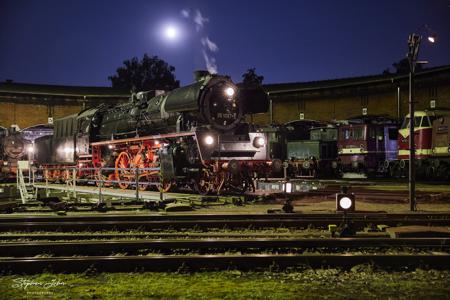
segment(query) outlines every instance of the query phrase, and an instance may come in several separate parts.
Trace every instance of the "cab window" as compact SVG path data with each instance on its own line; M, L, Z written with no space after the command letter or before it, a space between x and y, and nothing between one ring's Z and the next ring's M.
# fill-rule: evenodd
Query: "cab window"
M429 121L428 117L424 116L422 119L421 127L431 127L430 121Z

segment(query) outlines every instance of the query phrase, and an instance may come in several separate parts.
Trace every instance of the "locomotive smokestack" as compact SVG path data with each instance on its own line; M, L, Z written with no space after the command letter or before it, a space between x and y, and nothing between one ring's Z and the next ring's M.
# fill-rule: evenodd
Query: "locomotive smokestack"
M201 81L203 81L206 77L210 75L210 73L208 71L204 70L196 70L198 71L194 71L194 78L196 82Z

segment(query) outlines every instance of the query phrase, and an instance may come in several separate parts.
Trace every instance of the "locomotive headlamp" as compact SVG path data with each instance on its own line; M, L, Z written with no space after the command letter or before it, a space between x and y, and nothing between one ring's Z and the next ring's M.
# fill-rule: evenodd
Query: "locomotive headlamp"
M235 94L235 90L231 87L227 87L225 90L226 95L230 97L231 97Z
M253 145L258 148L263 147L265 145L265 141L264 137L256 137L253 142Z
M31 144L30 147L29 145L27 149L28 153L33 153L34 152L34 148Z
M341 211L345 212L350 211L355 211L355 197L353 193L348 193L347 191L347 187L343 187L341 193L337 193L336 196L336 211Z
M212 145L214 142L214 138L212 136L208 135L209 136L206 136L204 140L207 145Z

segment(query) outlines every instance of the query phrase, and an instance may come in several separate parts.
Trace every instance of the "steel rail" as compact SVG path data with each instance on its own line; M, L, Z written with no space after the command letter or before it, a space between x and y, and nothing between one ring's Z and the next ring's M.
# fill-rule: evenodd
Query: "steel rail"
M270 267L281 269L296 267L309 267L313 268L328 267L348 269L358 264L372 264L390 269L413 270L418 267L427 267L437 269L450 269L450 255L446 254L420 255L365 255L335 254L331 255L217 255L167 256L111 256L36 258L32 257L16 258L0 258L0 268L4 273L27 274L41 273L45 270L56 273L66 272L77 273L93 270L100 272L164 271L193 270L211 269L216 270L236 269L245 270L266 269Z
M13 257L32 256L45 253L49 253L56 256L85 255L110 255L116 252L131 254L139 254L139 251L161 251L167 254L173 253L173 249L194 250L209 250L216 254L222 250L228 250L235 249L249 253L251 249L255 250L278 249L296 249L327 248L332 249L377 248L406 247L417 248L437 249L442 250L450 248L450 238L401 238L397 239L383 238L347 238L325 239L308 238L296 239L276 239L258 238L256 239L206 239L172 240L106 241L58 242L36 242L4 243L0 245L0 256L5 257Z
M113 214L99 215L81 215L59 216L55 215L45 216L25 216L5 215L0 217L0 223L19 222L56 222L79 221L107 221L111 220L120 221L144 221L183 220L275 220L294 219L303 220L318 219L336 221L342 220L344 213L294 213L272 214L194 214L191 213L187 214L174 213L169 215L165 214L148 214L150 213L136 215L134 214ZM352 219L359 219L380 221L392 219L399 220L446 220L450 221L450 213L395 213L373 212L348 212L345 217Z
M0 232L17 231L42 231L57 230L65 232L72 231L84 231L88 230L92 231L113 230L123 231L132 229L152 231L153 230L182 229L195 228L200 229L223 228L276 228L280 227L289 228L306 228L312 226L319 228L325 228L330 224L338 224L342 223L342 219L322 219L316 218L306 219L271 219L217 220L213 219L201 220L170 220L136 221L116 220L112 219L108 221L65 221L61 219L50 222L36 222L32 221L12 222L0 222ZM361 229L369 225L383 224L388 226L409 225L436 226L450 226L450 220L445 219L362 219L355 218L351 221L355 229Z

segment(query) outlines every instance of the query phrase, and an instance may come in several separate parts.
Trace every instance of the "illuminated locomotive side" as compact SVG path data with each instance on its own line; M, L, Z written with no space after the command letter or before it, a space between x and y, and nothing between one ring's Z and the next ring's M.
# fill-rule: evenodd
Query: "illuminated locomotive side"
M390 162L396 159L397 135L397 126L388 120L383 120L379 121L373 120L368 120L360 123L350 123L347 125L343 125L339 128L338 147L338 156L340 167L343 173L352 172L367 174L388 173Z
M418 176L425 176L426 172L429 167L430 158L432 154L432 123L435 118L435 112L431 111L415 111L414 116L414 142L415 146L416 170ZM398 161L394 164L392 164L390 172L393 177L397 177L406 176L408 171L409 159L409 131L410 115L406 114L398 135Z
M77 115L70 116L55 122L55 134L52 146L54 153L51 161L81 167L92 167L97 169L94 174L80 170L79 177L91 176L117 182L121 188L126 188L138 180L140 188L144 189L156 182L163 181L163 189L168 191L173 185L192 188L202 193L217 192L236 189L241 191L252 187L252 177L256 174L266 174L271 171L270 157L267 149L265 133L260 132L242 121L244 114L252 112L249 103L253 101L268 102L266 94L260 91L252 91L239 90L229 77L200 73L195 83L166 93L158 92L139 93L133 96L130 102L110 107L104 106L87 110Z
M434 120L432 126L432 158L427 174L430 179L450 180L450 116L442 116Z
M431 145L432 131L432 122L436 116L433 112L425 111L416 111L414 114L414 141L416 149L416 159L422 159L429 158L432 153ZM398 142L398 158L402 160L409 159L409 128L410 116L408 113L405 118L399 131Z

